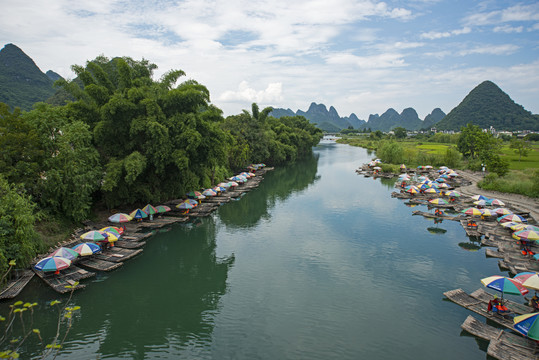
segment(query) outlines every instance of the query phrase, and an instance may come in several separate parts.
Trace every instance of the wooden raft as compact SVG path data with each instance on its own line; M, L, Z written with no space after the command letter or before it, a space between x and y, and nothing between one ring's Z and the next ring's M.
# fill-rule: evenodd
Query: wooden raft
M121 262L130 259L144 251L141 249L133 249L119 248L115 247L105 251L102 253L92 255L97 259L103 260L114 263Z
M414 210L413 212L412 210L412 215L419 215L423 216L427 218L431 218L447 220L458 221L462 220L462 218L459 214L459 216L440 215L436 215L432 213L422 211L418 210Z
M74 283L87 278L95 276L95 273L84 270L72 264L69 268L63 270L57 275L52 272L48 273L42 271L36 270L33 266L32 268L35 273L48 285L54 290L61 294L69 292L73 289L69 288L66 288L66 286L73 286ZM73 290L77 290L85 287L86 285L79 283Z
M481 300L476 299L465 292L461 289L455 289L443 293L448 299L461 306L495 322L507 328L512 329L513 323L512 319L509 319L501 315L496 314L487 312L487 307L485 303Z
M93 256L86 256L88 257L81 258L78 262L78 264L90 269L98 271L111 271L123 265L123 262L112 262L96 258Z
M477 337L490 341L487 351L488 355L500 360L513 359L537 359L536 352L537 349L535 341L526 338L522 336L507 332L496 328L486 324L469 315L461 326L462 329Z
M21 273L15 280L9 281L0 294L0 299L11 299L17 296L24 288L33 277L36 274L32 270L26 269L21 272Z
M143 247L146 243L145 241L127 240L119 239L121 240L116 241L115 243L115 247L123 248L132 249Z

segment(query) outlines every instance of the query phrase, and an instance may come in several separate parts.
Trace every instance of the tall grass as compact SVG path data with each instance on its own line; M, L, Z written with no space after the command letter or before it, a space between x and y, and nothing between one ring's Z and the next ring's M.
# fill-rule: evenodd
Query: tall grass
M539 168L534 171L526 171L512 170L507 175L500 177L493 173L489 174L481 181L477 184L479 188L507 193L514 193L536 198L539 198Z

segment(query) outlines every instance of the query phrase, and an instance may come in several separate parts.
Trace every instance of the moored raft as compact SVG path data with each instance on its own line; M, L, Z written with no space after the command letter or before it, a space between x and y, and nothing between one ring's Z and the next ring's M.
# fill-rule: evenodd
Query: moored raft
M79 260L78 264L90 269L98 271L111 271L118 268L124 264L121 262L112 262L96 258L92 256L88 256Z
M33 277L36 274L31 270L25 269L20 272L16 278L8 282L5 287L1 290L0 295L0 299L11 299L17 296L24 288Z
M494 327L480 321L469 315L461 326L462 329L475 336L490 342L487 352L488 355L500 360L513 359L536 359L537 347L536 342L519 335L514 334Z
M37 270L33 266L32 268L36 275L38 276L48 285L54 290L61 294L84 288L87 285L78 283L76 286L74 286L76 282L78 282L83 279L89 278L95 276L95 273L80 268L72 264L70 267L61 271L60 274L54 274L53 272L47 273Z
M91 255L97 259L103 260L114 263L126 261L143 252L143 249L134 249L120 248L114 247L103 252Z

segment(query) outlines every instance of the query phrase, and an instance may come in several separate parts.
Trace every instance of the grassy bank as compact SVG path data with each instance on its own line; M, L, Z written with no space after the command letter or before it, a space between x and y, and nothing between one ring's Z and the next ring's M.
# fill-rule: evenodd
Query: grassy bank
M383 171L399 172L398 164L404 163L409 167L416 167L420 165L431 165L436 167L444 165L456 169L466 169L479 170L481 165L478 160L471 162L463 158L454 143L440 143L415 139L398 140L390 139L375 139L365 136L351 136L342 138L337 142L365 148L376 152L375 156L381 159L383 164L394 164L390 166L382 167ZM490 174L477 185L482 189L502 192L519 194L539 199L539 143L534 143L527 156L521 158L510 148L507 142L501 149L501 157L509 162L509 173L502 177L495 174Z

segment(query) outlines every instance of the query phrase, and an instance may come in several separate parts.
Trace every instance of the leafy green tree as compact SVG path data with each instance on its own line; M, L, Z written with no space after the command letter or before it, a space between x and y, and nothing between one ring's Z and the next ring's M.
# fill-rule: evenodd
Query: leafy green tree
M35 188L44 157L44 152L40 145L38 133L35 128L24 119L21 115L20 109L16 108L12 114L6 104L0 103L0 171L10 183L20 184L30 192Z
M474 160L477 154L485 145L489 136L488 134L483 132L479 126L468 123L466 127L461 128L461 133L457 145L458 150L466 157L469 157Z
M8 264L11 260L15 260L22 267L27 266L39 249L39 244L38 237L34 229L34 224L38 216L35 212L36 210L36 205L24 191L24 190L17 186L9 184L5 178L0 175L0 273L4 273L8 268Z
M405 128L403 127L397 127L393 129L395 136L398 139L402 139L406 138L407 134L407 132Z
M530 144L526 141L522 139L515 138L511 138L511 142L509 147L514 150L515 154L519 154L519 161L520 163L522 156L527 157L532 148Z

